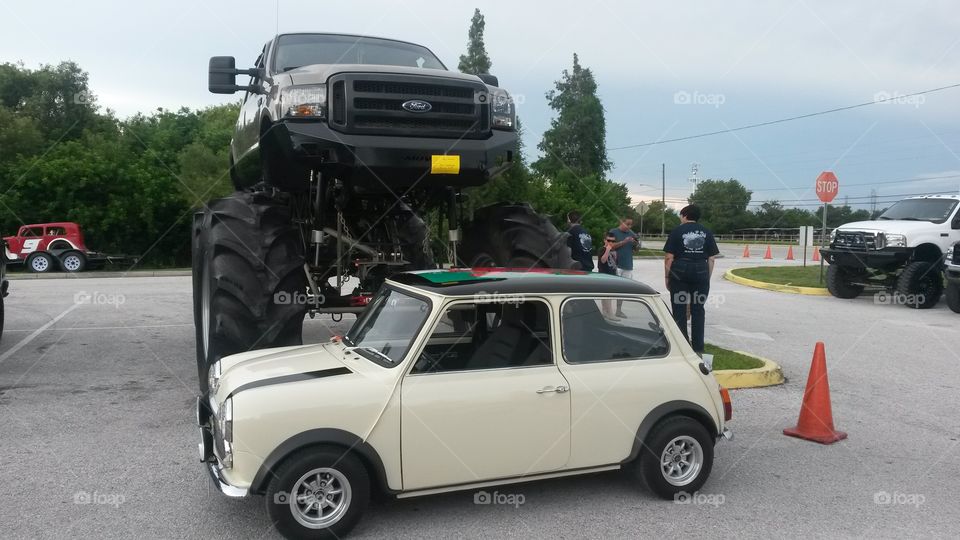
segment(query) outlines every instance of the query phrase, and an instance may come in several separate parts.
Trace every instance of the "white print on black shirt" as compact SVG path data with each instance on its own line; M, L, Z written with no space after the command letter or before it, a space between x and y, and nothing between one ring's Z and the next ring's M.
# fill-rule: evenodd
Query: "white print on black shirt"
M706 241L706 232L702 230L697 230L684 233L682 236L685 252L689 253L702 254L703 252Z

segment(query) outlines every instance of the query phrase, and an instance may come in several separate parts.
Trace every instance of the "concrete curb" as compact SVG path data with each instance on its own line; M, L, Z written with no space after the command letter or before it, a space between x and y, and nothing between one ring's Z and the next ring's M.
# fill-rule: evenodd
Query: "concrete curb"
M740 351L733 351L761 361L765 364L760 368L737 370L720 370L712 372L721 386L730 389L752 388L772 386L783 384L785 380L781 366L771 360Z
M769 283L755 280L736 275L733 271L741 268L727 270L723 277L727 280L739 284L756 288L795 294L819 296L830 296L829 291L825 288L806 287Z
M54 273L15 273L7 274L6 278L10 280L49 279L73 279L106 278L145 277L163 277L190 276L193 272L188 269L184 270L135 270L126 272L110 271L96 271L76 273L52 272Z

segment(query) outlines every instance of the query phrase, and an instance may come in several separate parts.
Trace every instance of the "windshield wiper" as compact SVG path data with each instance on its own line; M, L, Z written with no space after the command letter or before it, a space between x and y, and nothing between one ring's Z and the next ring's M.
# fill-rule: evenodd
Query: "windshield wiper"
M281 72L285 73L286 72L296 69L303 66L288 66L283 68L282 68Z
M919 218L913 217L902 217L904 218L899 218L900 220L909 221L930 221L930 219Z
M359 347L355 347L355 350L358 350L362 352L368 352L373 354L377 356L382 360L390 364L393 364L393 359L373 347L365 346L361 346Z
M885 216L880 216L876 219L881 220L893 220L893 218Z

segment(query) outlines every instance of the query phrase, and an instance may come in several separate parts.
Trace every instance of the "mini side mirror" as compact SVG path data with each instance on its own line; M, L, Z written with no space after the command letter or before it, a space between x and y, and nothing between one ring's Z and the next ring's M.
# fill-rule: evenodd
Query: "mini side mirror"
M482 73L477 76L481 79L481 81L490 86L499 87L499 82L497 77L488 73Z

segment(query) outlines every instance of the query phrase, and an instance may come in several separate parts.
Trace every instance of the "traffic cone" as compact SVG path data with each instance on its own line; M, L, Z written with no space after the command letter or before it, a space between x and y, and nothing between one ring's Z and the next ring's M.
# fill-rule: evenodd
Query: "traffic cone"
M771 246L769 244L768 246L765 253L765 254L763 258L766 259L770 259L774 258L772 256Z
M812 261L814 262L818 262L820 261L820 257L819 250L816 248L813 249L813 254Z
M817 342L803 398L801 410L797 426L783 430L783 434L824 444L831 444L847 438L847 433L834 430L824 347L823 342Z
M742 255L743 258L748 258L750 257L749 248L749 244L746 244Z
M790 246L789 245L787 254L785 260L795 260L794 255L792 250L792 246Z

